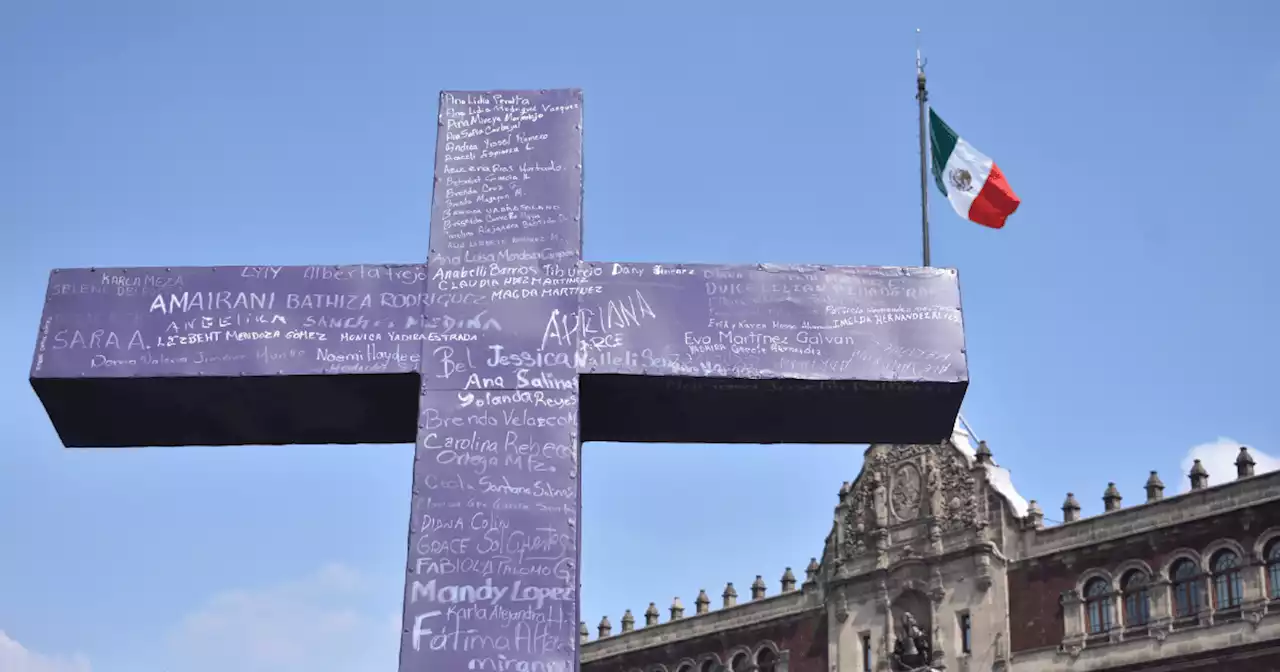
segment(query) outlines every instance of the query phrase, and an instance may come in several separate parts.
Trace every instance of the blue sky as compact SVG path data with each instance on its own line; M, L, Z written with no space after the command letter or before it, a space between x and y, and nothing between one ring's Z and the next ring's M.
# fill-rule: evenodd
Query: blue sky
M942 118L1001 165L1024 204L1002 232L961 221L934 192L934 263L961 269L972 378L965 414L1026 497L1040 500L1052 519L1069 489L1095 514L1108 480L1133 504L1150 469L1181 490L1189 451L1199 444L1215 481L1228 476L1233 441L1253 445L1261 468L1280 452L1278 397L1275 165L1280 84L1279 6L1267 2L1057 3L827 2L365 2L12 2L0 6L0 199L2 311L0 350L0 666L7 672L338 672L395 669L411 448L403 446L63 450L25 378L51 267L420 261L425 257L438 90L582 86L586 97L586 258L596 260L914 264L920 256L913 56L916 26L924 28L932 100ZM863 450L850 446L660 446L589 444L584 451L584 616L590 624L680 596L689 608L700 587L717 599L727 580L742 592L759 573L775 592L784 566L800 570L822 547L839 483L857 476Z

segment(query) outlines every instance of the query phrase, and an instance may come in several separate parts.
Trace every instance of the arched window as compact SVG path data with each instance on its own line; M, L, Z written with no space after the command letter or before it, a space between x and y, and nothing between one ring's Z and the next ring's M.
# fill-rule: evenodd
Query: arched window
M749 672L750 662L748 654L744 652L740 652L732 658L730 668L731 672Z
M1131 570L1122 577L1121 589L1123 598L1124 617L1124 625L1130 628L1146 626L1150 620L1149 593L1148 594L1149 578L1143 570Z
M756 661L757 672L775 672L778 658L777 654L771 648L764 648L757 654Z
M1267 586L1267 594L1271 600L1280 600L1280 536L1271 540L1264 550L1264 561L1266 566Z
M708 659L704 659L699 668L699 672L716 672L717 666L715 660L711 658L706 658Z
M1093 635L1106 633L1112 627L1112 608L1111 589L1106 580L1102 578L1093 578L1085 585L1085 603L1088 633Z
M677 672L693 672L694 668L692 663L684 663L677 668Z
M1234 609L1240 607L1242 596L1242 583L1240 573L1240 558L1233 550L1225 549L1214 554L1211 563L1214 603L1215 609L1222 610Z
M1173 597L1174 617L1180 619L1192 618L1196 617L1200 609L1200 592L1198 582L1201 575L1192 559L1181 558L1173 565L1170 572L1171 586Z

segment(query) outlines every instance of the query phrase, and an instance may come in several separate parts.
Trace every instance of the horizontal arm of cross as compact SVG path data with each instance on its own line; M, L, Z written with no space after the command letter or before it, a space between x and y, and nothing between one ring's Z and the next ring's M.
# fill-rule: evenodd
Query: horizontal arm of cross
M30 377L68 445L148 445L413 442L418 386L477 394L495 390L581 392L586 439L723 442L921 440L947 430L967 380L954 272L934 269L725 266L605 262L578 264L567 279L531 274L471 278L440 272L433 278L427 265L90 269L53 271ZM508 304L531 300L556 304L514 321ZM924 421L937 406L941 425Z

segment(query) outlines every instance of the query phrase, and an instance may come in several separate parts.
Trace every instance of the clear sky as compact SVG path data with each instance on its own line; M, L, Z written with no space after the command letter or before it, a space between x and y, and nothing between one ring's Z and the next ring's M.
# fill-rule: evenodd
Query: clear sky
M438 90L583 87L586 98L586 258L594 260L918 264L920 253L913 29L923 27L932 100L943 119L1000 165L1024 204L1002 232L965 222L933 192L934 264L960 268L973 380L964 412L1026 497L1039 500L1054 520L1068 490L1094 515L1109 480L1134 504L1150 469L1158 469L1171 490L1183 489L1189 451L1200 443L1215 482L1229 477L1235 441L1253 445L1261 468L1280 452L1275 182L1280 94L1280 5L1273 2L733 2L557 0L538 2L141 1L85 2L14 0L0 4L0 277L4 323L0 339L0 668L5 672L369 672L395 669L411 462L410 446L64 450L25 378L51 267L416 262L425 259ZM781 573L820 553L840 483L858 475L861 446L665 446L589 444L584 450L584 616L590 625L681 596L689 610L700 587L718 600L727 580L743 594L758 573L776 593Z

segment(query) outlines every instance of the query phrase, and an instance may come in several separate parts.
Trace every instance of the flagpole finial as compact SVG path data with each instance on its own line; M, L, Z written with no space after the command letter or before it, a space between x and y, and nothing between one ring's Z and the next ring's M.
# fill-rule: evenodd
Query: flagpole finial
M916 27L916 56L917 80L922 89L925 81L925 74L924 69L927 62L922 56L921 41L921 29Z

